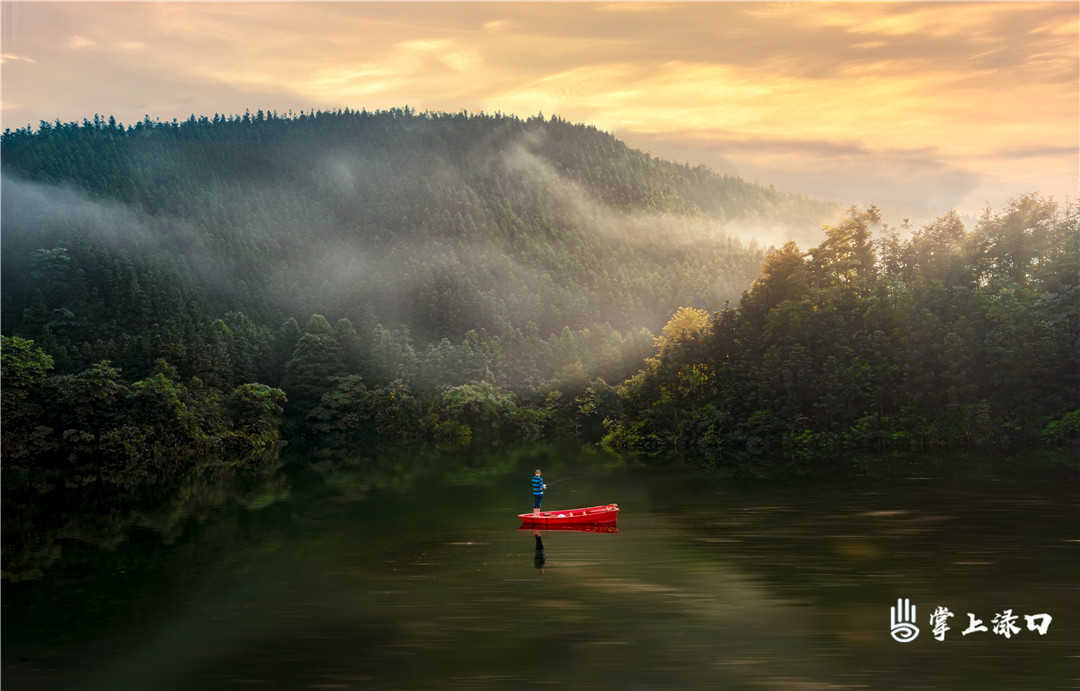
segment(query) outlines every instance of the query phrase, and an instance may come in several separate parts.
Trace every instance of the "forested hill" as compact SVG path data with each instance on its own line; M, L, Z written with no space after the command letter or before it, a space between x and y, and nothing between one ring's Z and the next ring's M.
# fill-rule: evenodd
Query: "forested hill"
M3 132L2 332L9 337L4 371L12 385L5 401L8 459L50 451L70 457L122 447L129 456L145 441L178 452L200 438L212 446L242 428L249 437L273 427L281 387L294 435L312 430L309 414L342 377L355 377L351 391L431 395L446 388L479 385L537 403L553 389L599 378L616 383L631 375L652 350L652 336L681 304L716 310L737 299L758 275L766 243L820 234L821 222L838 214L837 206L647 156L602 131L556 118L419 113L408 110L318 112L286 117L263 113L120 126L110 117ZM151 388L157 411L146 413Z
M1027 194L967 228L955 212L901 235L883 225L876 207L848 209L650 157L591 127L555 119L394 111L200 118L122 127L107 119L5 131L2 140L2 409L4 467L51 469L61 476L143 478L227 453L241 455L273 447L283 436L329 454L355 454L403 443L456 446L569 436L636 451L695 451L718 457L733 450L801 455L869 446L949 446L1022 443L1075 444L1080 437L1078 208Z
M407 108L382 112L321 112L285 118L264 114L163 123L146 120L126 129L103 119L5 132L3 139L4 203L4 330L39 336L38 326L21 321L35 282L27 279L33 250L63 247L71 253L98 253L99 263L130 262L131 278L145 295L164 279L200 289L214 312L238 310L261 325L320 312L329 318L407 327L418 343L461 338L471 329L536 328L541 337L605 322L618 330L659 327L681 303L716 309L740 296L757 274L762 256L760 246L818 233L822 222L839 214L836 206L650 157L595 129L556 118L419 114ZM106 304L46 305L69 308L90 340L119 336L99 329L115 319L131 321L141 310L112 298ZM155 323L177 306L151 305ZM128 323L128 332L150 324Z

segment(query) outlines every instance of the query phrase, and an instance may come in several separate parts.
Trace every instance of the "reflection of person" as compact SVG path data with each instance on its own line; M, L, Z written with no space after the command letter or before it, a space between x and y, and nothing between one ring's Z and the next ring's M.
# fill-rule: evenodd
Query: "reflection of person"
M539 513L544 490L546 487L541 476L541 470L537 469L533 478L532 479L532 487L534 499L534 508L533 515L538 515Z
M535 541L534 566L538 569L539 573L543 575L544 566L546 562L546 556L542 540L540 531L534 531Z

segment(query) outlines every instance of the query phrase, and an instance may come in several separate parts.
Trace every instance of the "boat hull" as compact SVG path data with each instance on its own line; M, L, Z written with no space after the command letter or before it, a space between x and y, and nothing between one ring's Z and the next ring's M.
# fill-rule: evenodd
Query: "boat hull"
M617 521L619 509L616 503L607 505L549 511L542 511L537 514L532 513L518 514L524 526L541 526L546 527L595 524L613 524Z

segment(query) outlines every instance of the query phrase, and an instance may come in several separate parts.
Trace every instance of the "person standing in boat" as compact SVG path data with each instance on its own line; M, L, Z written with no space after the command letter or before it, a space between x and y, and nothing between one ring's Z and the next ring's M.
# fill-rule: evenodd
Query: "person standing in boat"
M537 515L539 514L544 491L546 488L542 478L540 469L536 469L535 473L532 479L532 487L534 499L534 508L533 515Z

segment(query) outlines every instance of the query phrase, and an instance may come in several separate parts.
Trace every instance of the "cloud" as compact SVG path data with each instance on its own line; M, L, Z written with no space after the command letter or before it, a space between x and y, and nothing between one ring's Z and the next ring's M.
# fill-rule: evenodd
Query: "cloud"
M439 81L449 82L477 66L481 60L476 50L461 42L442 39L406 41L396 44L377 58L360 62L352 66L335 67L317 70L311 75L300 72L290 74L258 72L258 82L249 74L232 75L233 79L240 82L266 84L269 79L306 97L329 104L340 104L342 99L387 93L392 91L421 93L428 92Z
M598 11L603 12L631 13L638 14L653 14L664 11L668 9L663 3L653 2L614 2L602 4L597 7Z
M933 147L915 148L876 148L857 140L845 140L739 136L734 135L705 137L691 130L677 134L647 135L627 133L621 135L626 141L658 155L684 161L686 152L709 152L700 159L718 173L733 175L790 191L847 204L863 203L945 210L957 205L983 181L976 171L947 162L940 150Z
M73 50L79 50L96 47L97 42L91 39L82 36L74 35L68 39L68 47Z
M0 64L11 62L20 62L37 63L34 59L9 53L0 54Z
M1062 146L1046 145L1044 146L1022 147L1013 147L990 150L986 153L986 157L1012 159L1045 158L1065 158L1074 162L1080 154L1075 146Z
M1080 145L1078 134L1080 8L1074 3L423 3L33 3L10 40L5 32L5 116L16 112L32 121L110 113L129 123L146 114L164 119L251 109L369 108L411 107L456 112L463 108L531 115L541 111L621 133L679 137L697 131L702 141L752 142L762 153L769 140L841 154L855 141L870 153L930 151L943 170L978 170L977 175L1044 181L1051 160L1050 179L1073 188L1078 171L1067 156L1008 156L1008 151L1039 151ZM35 56L34 65L7 56ZM698 154L715 160L716 152L703 148ZM83 50L56 52L58 44Z

